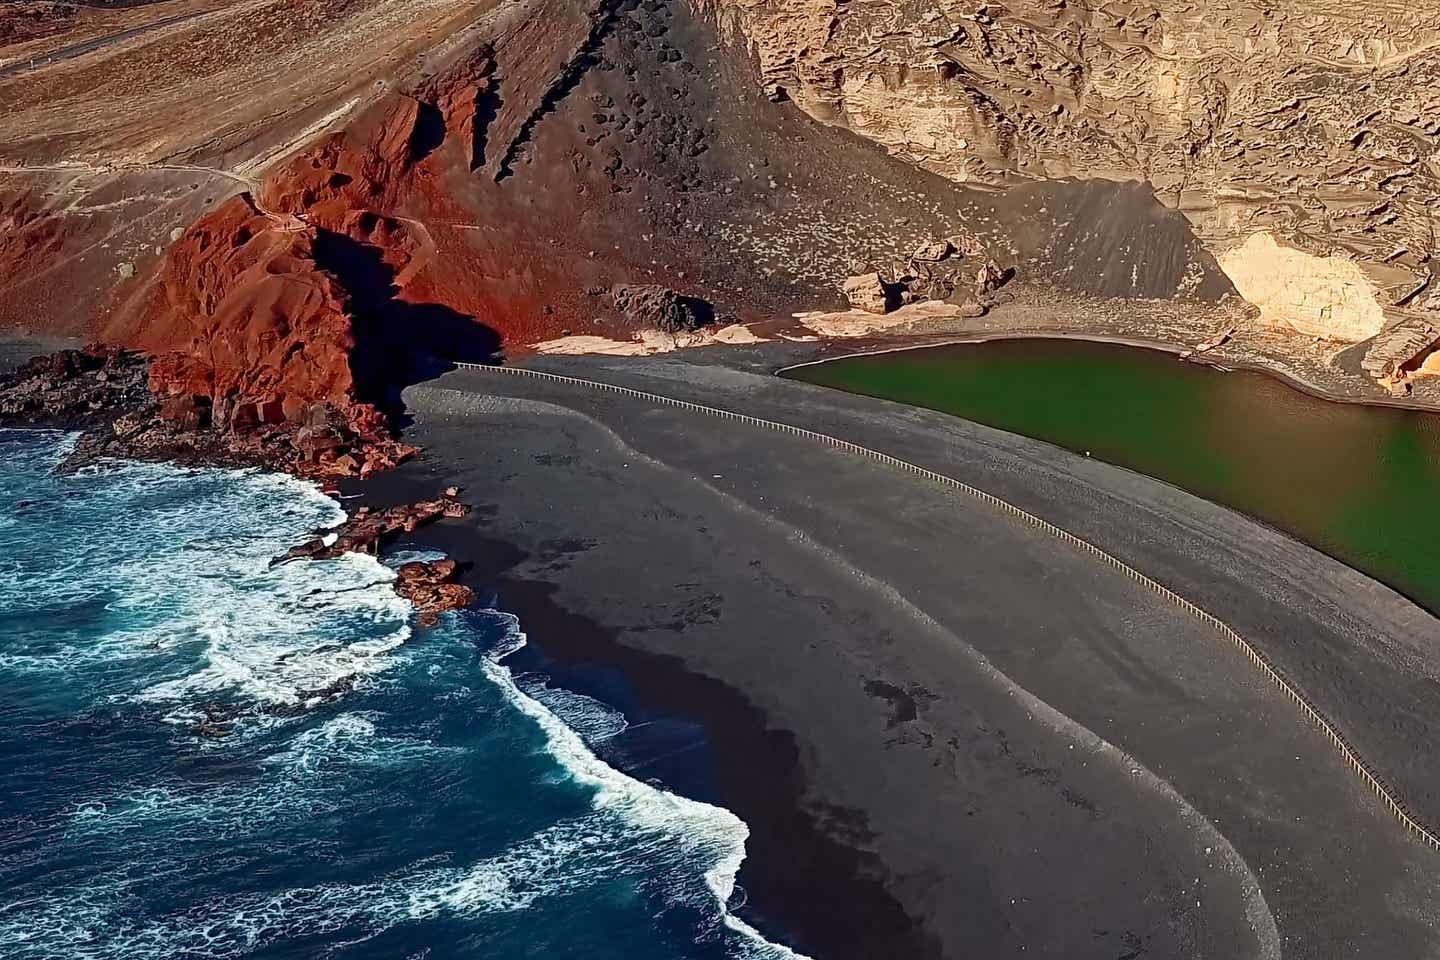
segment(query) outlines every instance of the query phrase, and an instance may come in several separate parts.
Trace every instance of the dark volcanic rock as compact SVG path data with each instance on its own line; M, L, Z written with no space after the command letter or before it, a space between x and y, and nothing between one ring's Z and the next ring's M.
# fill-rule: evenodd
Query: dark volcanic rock
M459 490L450 486L441 497L379 510L363 507L339 526L292 548L272 561L272 565L300 559L313 560L331 559L352 552L376 554L388 542L400 534L410 532L443 517L458 518L466 515L469 508L457 499ZM435 561L420 561L404 564L398 569L394 589L415 607L421 625L430 626L437 622L439 613L468 606L474 599L473 590L457 582L459 567L454 560L444 559Z
M370 474L393 466L418 452L393 438L385 417L370 404L353 404L344 408L320 402L302 410L301 422L273 417L263 404L243 416L217 416L206 394L176 393L157 398L149 391L155 375L150 362L138 353L97 346L32 359L12 373L0 378L0 426L33 426L85 431L66 463L69 469L109 457L221 466L258 466L313 479Z
M150 398L146 385L148 363L138 354L92 344L81 350L64 350L54 354L33 358L14 371L0 378L0 424L79 429L105 422L119 414L136 411L148 403Z
M709 302L700 298L681 294L671 289L657 285L615 285L610 292L611 300L630 322L638 326L656 328L669 334L691 332L714 322L714 309Z
M339 526L309 541L298 545L275 559L272 563L281 563L297 559L331 559L350 552L375 553L390 539L402 532L412 532L422 525L443 517L462 517L468 513L468 507L447 493L439 498L377 510L363 506Z

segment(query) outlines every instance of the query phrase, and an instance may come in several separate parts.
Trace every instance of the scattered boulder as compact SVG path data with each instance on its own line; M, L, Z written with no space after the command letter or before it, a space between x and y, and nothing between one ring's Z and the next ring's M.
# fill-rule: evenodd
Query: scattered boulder
M398 594L411 602L419 615L419 623L423 626L433 626L442 612L468 606L475 599L472 589L457 582L458 566L454 560L448 558L436 561L418 561L404 564L398 570L394 588Z
M921 244L912 254L911 259L912 263L937 263L948 259L955 250L954 246L947 238Z
M975 292L982 297L994 291L1007 282L1013 274L1013 270L1003 270L992 261L988 260L981 264L975 276Z
M928 300L950 300L965 284L963 261L956 260L929 262L912 261L912 271L902 278L901 282L913 302Z
M700 298L681 294L671 289L658 285L643 285L621 284L610 288L610 297L615 306L636 327L653 328L672 334L692 332L714 322L714 308L709 302Z
M852 308L876 314L885 314L898 305L899 298L878 272L870 272L849 277L843 283L843 293Z
M873 269L859 262L852 264L853 275L843 282L843 291L852 308L878 314L888 313L899 306L931 301L943 301L961 306L961 316L976 317L984 315L989 295L1012 277L1013 270L1002 269L985 255L983 248L975 238L962 236L927 241L918 245L904 262Z

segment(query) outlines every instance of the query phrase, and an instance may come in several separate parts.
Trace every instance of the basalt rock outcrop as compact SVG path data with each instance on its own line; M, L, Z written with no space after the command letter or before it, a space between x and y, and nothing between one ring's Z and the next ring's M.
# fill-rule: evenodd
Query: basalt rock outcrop
M0 379L0 426L48 427L82 431L65 465L71 469L108 458L127 458L220 466L259 466L317 480L366 475L395 466L418 451L392 437L386 418L370 404L352 404L342 408L325 403L311 404L297 420L258 421L240 417L218 417L207 396L185 393L156 397L150 388L154 380L153 363L141 353L94 344L82 350L68 350L34 358Z
M692 332L712 323L714 319L714 307L702 298L684 295L663 286L651 284L621 284L613 287L609 294L616 309L637 327L657 329L664 333L675 334Z
M438 498L379 509L361 507L342 524L294 547L272 560L272 566L297 560L326 560L357 552L375 554L401 534L410 533L441 518L458 518L466 515L470 509L458 499L459 490L451 487ZM433 626L442 612L466 607L474 601L474 590L460 582L460 567L453 559L404 562L396 571L394 590L413 604L420 626Z
M81 429L106 422L120 412L137 411L149 405L146 362L137 354L94 344L80 350L67 350L33 358L12 371L0 376L0 423L70 429Z
M458 497L458 492L452 488L441 496L433 499L379 509L361 507L341 525L292 548L271 563L281 563L299 559L333 559L348 553L376 553L397 535L413 532L422 526L444 517L456 518L465 516L469 509Z

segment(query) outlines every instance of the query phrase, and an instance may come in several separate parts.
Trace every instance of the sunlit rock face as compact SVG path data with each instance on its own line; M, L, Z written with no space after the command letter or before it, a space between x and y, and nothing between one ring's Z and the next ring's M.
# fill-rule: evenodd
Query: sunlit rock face
M1263 231L1300 253L1350 258L1372 279L1375 307L1365 303L1352 282L1333 286L1334 303L1268 314L1308 332L1345 339L1372 334L1376 309L1400 298L1427 264L1433 243L1426 203L1436 192L1435 136L1440 133L1440 48L1434 30L1440 3L1271 0L1265 3L1217 2L1102 3L1095 0L1016 0L1005 5L934 0L702 0L724 32L750 48L770 96L792 100L810 115L875 141L892 154L956 180L1002 184L1025 178L1092 177L1146 180L1165 202L1185 211L1213 251L1223 255ZM1331 322L1309 318L1328 311Z
M1219 262L1241 295L1260 309L1261 317L1272 324L1288 326L1301 333L1330 340L1357 342L1377 335L1384 325L1385 317L1372 284L1354 260L1341 256L1319 257L1279 244L1271 234L1257 233L1222 257Z

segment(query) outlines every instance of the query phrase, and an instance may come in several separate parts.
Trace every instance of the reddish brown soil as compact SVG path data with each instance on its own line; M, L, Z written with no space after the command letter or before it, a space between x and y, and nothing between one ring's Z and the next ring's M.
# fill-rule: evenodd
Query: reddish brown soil
M729 48L682 3L653 0L544 0L463 8L440 0L275 1L226 7L187 4L206 13L189 25L165 26L130 54L126 45L36 75L33 83L0 82L19 96L7 123L30 166L11 177L0 216L20 225L0 242L1 324L87 332L154 352L156 389L295 416L312 402L385 401L434 361L481 360L572 332L627 338L636 327L604 294L617 284L654 284L711 302L717 320L783 318L793 311L841 306L839 281L859 265L893 262L934 237L966 235L1006 266L1085 289L1096 273L1066 268L1092 260L1145 281L1144 295L1170 295L1185 281L1201 296L1217 297L1228 287L1178 218L1161 216L1152 199L1105 184L1086 188L1083 210L1048 197L994 198L924 173L760 95L747 54ZM1121 247L1082 231L1056 249L1058 210L1085 219L1094 211L1118 211L1128 242ZM33 163L79 148L84 156L143 158L41 175ZM271 46L273 69L237 42L210 42L239 25ZM372 22L411 16L403 47L389 53ZM110 122L146 90L155 94L141 127ZM228 77L271 101L213 93ZM443 40L437 24L471 22L471 31ZM343 50L308 62L305 54L315 43ZM305 120L334 117L318 134L302 135ZM75 121L98 111L105 121L89 127Z
M162 276L140 324L119 339L154 355L150 381L157 393L198 396L264 405L277 404L284 415L295 418L312 402L350 403L355 385L349 358L355 345L347 294L315 261L316 229L293 218L275 218L258 212L247 197L235 197L202 219L172 247Z

